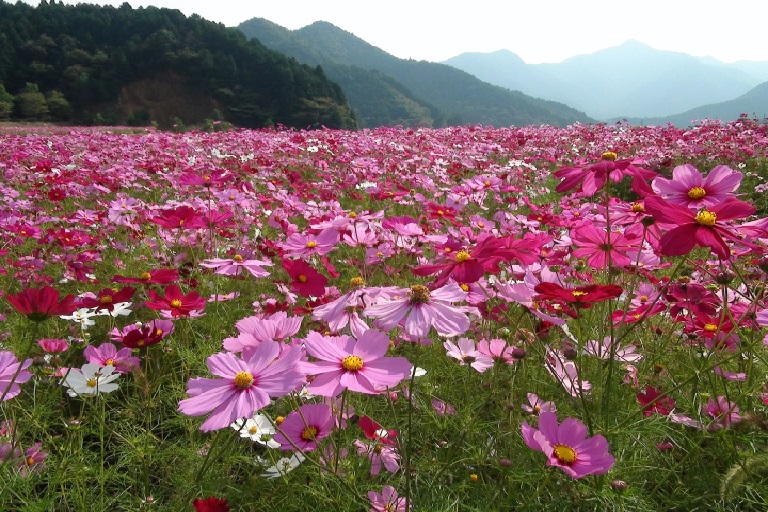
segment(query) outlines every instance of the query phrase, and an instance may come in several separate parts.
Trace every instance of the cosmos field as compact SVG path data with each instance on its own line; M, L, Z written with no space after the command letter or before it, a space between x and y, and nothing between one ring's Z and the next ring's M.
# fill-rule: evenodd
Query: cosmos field
M593 510L764 510L768 504L768 305L765 285L768 275L768 126L745 118L729 123L705 121L692 128L577 125L566 127L333 130L278 130L169 133L151 130L38 127L0 127L0 257L0 404L0 510L382 511Z

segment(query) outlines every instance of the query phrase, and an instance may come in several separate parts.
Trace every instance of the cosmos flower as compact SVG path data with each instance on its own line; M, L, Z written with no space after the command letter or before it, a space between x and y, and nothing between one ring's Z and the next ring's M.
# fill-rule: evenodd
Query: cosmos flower
M97 313L103 310L111 312L115 309L115 305L120 303L129 302L136 290L132 287L124 287L120 290L109 288L102 289L96 296L78 298L76 303L79 308L93 308Z
M522 436L528 447L534 450L543 452L547 457L547 466L555 466L560 468L571 478L578 479L588 475L600 475L608 472L614 464L614 457L610 455L607 441L601 434L588 438L588 431L586 425L574 418L565 418L560 425L554 412L541 412L539 416L539 430L535 429L526 422L522 424Z
M89 345L84 349L83 354L87 361L103 367L109 366L113 366L116 373L128 373L133 371L139 367L140 363L140 358L132 356L132 350L128 346L119 350L111 343L105 343L97 347Z
M272 479L284 476L297 467L305 460L305 456L302 453L298 452L289 457L285 457L280 459L272 466L265 470L267 471L261 475L263 478Z
M270 273L261 267L268 266L273 266L271 261L252 259L240 254L236 254L231 258L220 258L206 259L200 265L206 268L214 269L215 274L234 276L238 276L247 271L256 278L268 277Z
M142 273L138 278L131 277L127 277L120 275L116 275L110 280L113 282L122 283L145 284L160 284L164 285L173 283L179 279L179 274L177 269L155 269Z
M40 289L30 288L25 289L17 294L10 294L5 297L11 305L20 313L24 315L30 320L38 322L43 321L53 316L57 316L68 315L74 312L77 308L75 301L74 295L70 294L62 299L58 291L48 285Z
M9 351L0 351L0 402L11 399L18 395L21 391L19 384L25 383L31 379L32 373L26 370L31 366L33 359L28 359L20 363L13 352Z
M278 428L275 437L275 441L281 444L283 450L311 451L316 449L318 442L330 434L335 423L331 407L325 404L305 404L288 414Z
M394 487L388 485L383 487L381 493L373 491L368 491L368 497L371 502L371 508L369 512L406 512L406 497L398 497L398 493Z
M121 375L118 373L114 373L114 366L108 366L103 367L98 364L92 363L86 363L79 369L71 367L60 383L68 388L67 392L70 397L75 397L85 395L98 395L104 393L110 393L118 389L119 385L112 383Z
M714 206L730 198L735 198L735 193L741 184L742 174L724 165L718 165L704 178L699 170L690 164L684 164L674 168L671 179L656 177L653 181L651 187L656 194L667 201L685 206L693 210Z
M550 401L544 401L539 398L539 396L533 393L527 393L528 404L522 404L521 408L525 411L533 415L538 415L543 412L556 412L556 406L554 402Z
M323 396L335 396L345 389L366 394L377 394L394 386L411 374L412 364L404 357L385 357L389 347L389 338L386 334L370 328L358 339L344 335L336 337L325 337L314 331L308 333L305 342L307 353L318 360L313 362L299 362L299 368L307 374L316 376L307 387L308 392Z
M270 448L280 448L280 444L273 439L276 432L274 424L266 415L259 413L255 413L252 417L240 419L233 423L229 426L239 432L241 438L248 438L255 442Z
M206 304L206 300L193 291L185 295L181 293L180 286L173 284L166 287L164 291L165 298L153 290L149 291L148 295L151 300L146 302L146 306L152 309L170 311L170 314L174 317L190 316L193 311L200 311L204 309Z
M647 417L651 416L656 413L666 416L674 409L675 403L674 399L664 394L661 387L656 388L646 384L645 391L637 394L637 399L642 406L643 415Z
M473 340L466 338L460 338L457 345L450 341L445 341L443 345L447 352L447 356L459 360L461 366L468 364L478 372L483 373L494 365L494 360L478 351Z
M325 276L321 274L305 261L300 259L293 260L289 259L282 259L282 265L291 278L290 287L291 291L303 297L321 297L325 295L325 286L328 280Z
M194 378L189 380L187 394L191 397L180 401L178 411L191 416L200 416L211 413L208 419L201 425L200 430L207 431L221 429L230 425L236 420L250 416L270 403L270 397L275 398L283 396L300 387L304 382L304 376L296 370L296 364L301 355L301 348L295 347L283 352L280 358L280 344L271 340L265 340L254 349L246 361L230 353L219 353L208 357L207 364L211 373L219 378Z
M214 497L207 498L198 498L192 501L195 512L228 512L231 510L226 499Z

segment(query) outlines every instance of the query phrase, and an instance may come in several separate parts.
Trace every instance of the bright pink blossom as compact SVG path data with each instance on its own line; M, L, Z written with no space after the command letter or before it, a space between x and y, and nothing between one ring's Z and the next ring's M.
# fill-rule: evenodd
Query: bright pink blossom
M739 186L742 178L742 174L724 165L718 165L704 178L700 172L690 164L684 164L674 168L671 179L656 177L652 183L652 188L655 193L667 201L685 206L693 210L698 210L704 207L712 207L730 198L735 198L735 193Z
M305 404L289 414L279 426L274 437L275 441L281 444L282 450L292 450L309 451L317 449L317 443L332 432L334 425L334 419L331 407L325 404Z

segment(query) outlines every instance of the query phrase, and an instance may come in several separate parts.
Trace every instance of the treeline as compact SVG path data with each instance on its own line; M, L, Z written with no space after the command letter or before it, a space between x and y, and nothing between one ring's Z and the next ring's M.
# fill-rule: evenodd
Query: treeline
M296 60L266 48L257 41L248 41L242 33L196 16L186 17L180 11L150 7L135 9L126 3L117 8L81 4L74 6L43 0L37 8L21 3L11 4L0 0L0 118L63 121L84 124L163 123L174 117L190 124L214 116L243 127L261 127L276 124L298 127L352 128L356 125L340 87L327 79L322 69L299 64Z

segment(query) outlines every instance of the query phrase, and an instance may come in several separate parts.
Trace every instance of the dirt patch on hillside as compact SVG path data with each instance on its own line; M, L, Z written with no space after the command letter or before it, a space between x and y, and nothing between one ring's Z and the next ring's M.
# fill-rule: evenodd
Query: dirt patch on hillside
M194 90L183 82L178 76L170 72L163 72L151 78L138 80L127 85L123 88L117 102L116 111L116 120L122 124L129 123L131 119L138 120L147 119L156 122L162 129L171 127L173 118L178 118L186 125L198 124L205 120L214 118L214 110L222 110L222 106L212 98Z

